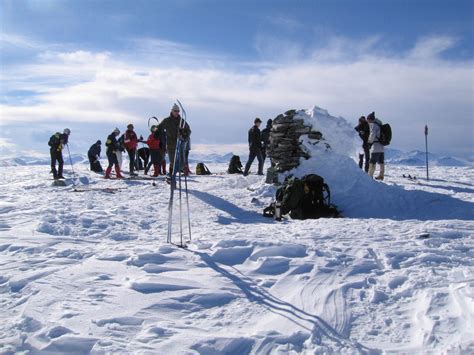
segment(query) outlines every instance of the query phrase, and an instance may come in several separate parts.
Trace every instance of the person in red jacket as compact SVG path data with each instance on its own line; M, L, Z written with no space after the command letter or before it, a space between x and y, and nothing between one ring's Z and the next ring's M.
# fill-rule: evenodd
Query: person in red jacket
M162 158L160 146L160 142L158 133L156 125L150 128L151 132L146 142L149 147L150 151L150 162L145 169L145 176L153 163L154 171L153 177L158 177L161 173L161 166Z
M129 124L126 131L124 136L124 140L125 148L128 154L129 158L129 166L130 176L135 176L138 175L134 173L136 154L136 152L138 144L138 138L135 132L134 133L134 128L133 124Z

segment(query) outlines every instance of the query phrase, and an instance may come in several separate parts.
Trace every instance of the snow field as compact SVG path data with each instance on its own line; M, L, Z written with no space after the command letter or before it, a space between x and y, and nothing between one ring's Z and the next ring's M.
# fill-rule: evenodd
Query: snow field
M473 261L474 254L471 187L472 169L440 169L435 180L418 185L389 170L388 185L362 180L365 185L386 190L392 199L390 214L395 218L373 219L357 213L359 205L348 205L335 193L335 202L342 205L351 218L277 222L261 217L262 210L274 196L274 189L257 176L192 176L189 183L193 239L187 250L166 244L167 210L169 187L160 179L153 187L150 181L106 181L79 165L75 169L82 178L84 192L72 192L72 187L53 188L44 167L4 167L0 183L0 304L2 309L0 327L0 352L39 351L85 353L119 352L202 353L353 353L357 352L456 353L473 351L474 288ZM429 208L441 209L448 200L450 210L443 220L441 213L430 221ZM420 190L433 202L421 212ZM225 171L223 164L208 164L213 172ZM407 201L415 204L419 210L404 211ZM463 176L453 184L451 175ZM372 199L357 202L370 205Z

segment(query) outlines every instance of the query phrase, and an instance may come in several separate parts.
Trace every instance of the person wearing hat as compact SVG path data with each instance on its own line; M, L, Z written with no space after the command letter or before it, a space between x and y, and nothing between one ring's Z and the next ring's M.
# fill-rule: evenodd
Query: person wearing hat
M359 124L355 128L359 135L363 143L362 147L364 154L359 154L359 166L362 170L364 168L365 172L369 171L370 150L368 140L370 132L370 127L364 115L359 118ZM365 166L364 163L364 157L365 159Z
M259 128L262 122L260 118L257 117L254 121L254 126L250 129L248 133L249 151L249 157L245 167L244 174L242 175L247 176L249 173L250 168L255 158L257 158L258 162L258 175L263 175L263 164L262 145L262 141L261 132Z
M178 137L186 143L180 146L183 148L180 154L182 158L180 166L176 171L183 170L186 165L184 148L191 135L191 130L189 124L186 122L181 128L180 126L182 119L180 115L180 109L178 105L174 104L171 110L169 117L163 119L157 127L157 134L158 136L165 132L166 140L166 149L168 153L169 161L169 173L171 177L174 172L174 163L176 152L176 146Z
M379 180L383 180L384 178L385 165L384 164L384 145L379 142L381 134L381 130L382 122L375 117L375 113L373 112L367 116L367 121L370 127L370 131L368 139L368 143L370 147L370 160L368 172L369 176L372 178L375 172L377 162L380 166L380 170L379 175L374 179Z
M115 165L116 178L123 178L120 171L120 168L116 153L120 150L120 146L117 138L120 134L120 130L116 127L113 132L107 137L106 144L107 149L106 153L108 160L108 166L106 170L105 177L106 179L110 179L110 174L113 166Z
M65 128L62 134L58 132L51 136L48 143L50 147L51 166L51 170L53 174L53 177L55 180L60 179L64 179L63 174L64 161L63 157L62 152L64 145L68 144L68 138L71 132L69 128ZM58 164L58 169L56 169L56 161Z
M127 129L124 136L124 145L129 157L129 168L130 176L135 176L138 175L134 173L136 154L138 143L138 138L135 132L134 133L134 128L133 124L128 124Z
M101 142L99 139L97 142L92 145L88 151L88 157L90 164L90 170L94 172L101 173L103 172L102 165L101 167L100 160L101 146Z

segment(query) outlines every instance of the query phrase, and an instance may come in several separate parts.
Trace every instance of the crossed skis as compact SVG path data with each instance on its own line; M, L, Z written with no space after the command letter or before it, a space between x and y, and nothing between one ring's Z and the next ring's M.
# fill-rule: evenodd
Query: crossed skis
M183 213L182 172L182 163L184 158L183 156L185 149L185 147L189 142L182 137L181 130L185 128L187 117L184 108L179 100L176 100L181 110L180 122L178 126L178 131L176 147L173 167L173 171L170 172L170 197L168 209L169 214L168 217L168 225L167 242L172 244L172 232L174 200L174 193L176 189L178 190L179 202L179 225L180 247L186 247L186 245L183 241ZM185 189L184 197L186 204L186 212L188 232L190 242L192 237L190 217L189 200L187 181L187 174L184 174L184 191ZM178 181L175 180L178 176Z

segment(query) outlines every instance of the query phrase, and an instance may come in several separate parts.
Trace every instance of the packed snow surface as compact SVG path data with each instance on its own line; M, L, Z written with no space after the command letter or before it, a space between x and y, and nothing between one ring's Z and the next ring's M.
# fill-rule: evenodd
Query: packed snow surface
M353 144L330 151L309 146L314 156L292 172L299 175L311 172L323 175L331 188L333 202L339 206L345 218L278 222L262 217L262 211L273 199L275 187L265 184L264 177L225 175L226 163L207 164L215 176L190 176L188 183L193 237L187 249L179 248L178 213L175 209L173 244L166 244L169 187L162 178L151 180L108 180L88 171L86 164L75 164L77 179L68 179L65 187L52 186L48 167L44 165L3 165L0 179L0 353L28 352L73 353L190 353L211 354L340 353L474 353L474 169L470 167L437 167L431 170L431 181L423 180L423 168L387 165L387 178L383 183L370 180L346 153ZM352 134L342 120L338 123L342 133ZM402 178L403 174L418 177L414 179ZM306 119L315 120L310 111Z

